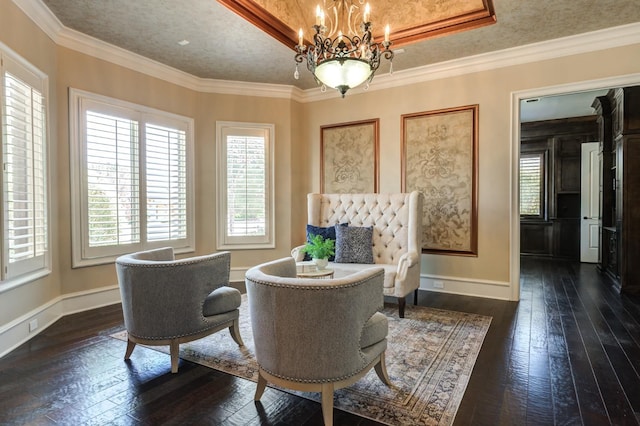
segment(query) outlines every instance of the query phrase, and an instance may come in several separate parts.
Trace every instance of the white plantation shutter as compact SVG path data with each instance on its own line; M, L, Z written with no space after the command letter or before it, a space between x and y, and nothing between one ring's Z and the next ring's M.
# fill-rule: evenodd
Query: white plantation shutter
M146 161L147 205L147 236L149 241L185 239L187 235L187 181L186 158L186 131L147 124L146 129Z
M252 137L231 136L227 137L227 171L228 187L227 198L227 234L231 236L264 236L266 232L265 223L266 217L265 197L266 193L265 158L266 140L262 137Z
M138 149L139 131L137 121L87 110L86 115L86 163L87 203L86 207L88 226L88 248L126 244L140 243L139 196L139 168Z
M8 58L3 56L2 79L2 130L4 174L3 197L5 216L3 225L4 253L3 257L4 269L3 278L10 278L47 267L48 251L48 195L45 99L43 93L44 81Z
M217 122L218 174L218 196L217 245L218 249L244 248L261 248L274 247L273 229L274 229L272 178L273 138L274 126L269 124L236 123L230 122Z
M544 178L543 172L544 168L544 154L540 153L534 154L521 154L520 163L520 215L524 216L543 217Z
M74 220L73 257L74 267L109 262L118 255L134 251L172 245L178 252L193 251L193 209L191 153L193 120L144 107L72 89L69 103L76 106L77 116L72 115L71 122L78 130L72 142L72 156L78 159L73 162L72 176L78 189L72 193L74 207L73 211L78 220Z

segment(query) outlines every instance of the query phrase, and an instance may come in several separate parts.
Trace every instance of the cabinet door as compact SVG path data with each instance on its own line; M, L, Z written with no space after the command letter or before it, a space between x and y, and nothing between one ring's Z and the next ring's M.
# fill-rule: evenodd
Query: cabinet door
M521 224L521 254L541 255L550 256L552 255L552 224L548 222L523 222Z
M555 174L556 192L580 192L580 163L581 147L582 143L587 142L587 136L583 134L576 135L560 136L555 138L556 151Z
M554 222L554 256L575 260L579 260L580 248L580 219L559 219Z

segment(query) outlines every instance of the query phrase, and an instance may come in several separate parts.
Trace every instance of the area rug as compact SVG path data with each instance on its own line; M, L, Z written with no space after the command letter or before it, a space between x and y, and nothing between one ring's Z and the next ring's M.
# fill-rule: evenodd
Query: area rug
M401 319L397 317L397 305L388 305L383 310L389 321L388 349L386 353L387 369L393 386L389 388L382 383L373 370L352 386L338 390L334 395L334 407L349 412L390 425L451 425L461 401L482 343L490 325L491 317L423 307L407 306L405 318ZM244 294L240 315L240 328L245 347L239 348L231 338L228 331L222 331L197 341L180 345L180 358L256 382L258 375L258 368L254 355L254 345L246 298ZM292 393L320 402L320 393ZM126 341L126 331L111 336ZM168 347L149 347L167 353Z

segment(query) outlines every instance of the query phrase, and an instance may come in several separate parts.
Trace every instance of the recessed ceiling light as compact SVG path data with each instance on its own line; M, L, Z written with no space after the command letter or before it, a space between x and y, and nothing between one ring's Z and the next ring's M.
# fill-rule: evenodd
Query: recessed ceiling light
M180 45L181 46L185 46L189 44L190 42L188 40L184 39L180 41L178 41L179 46Z

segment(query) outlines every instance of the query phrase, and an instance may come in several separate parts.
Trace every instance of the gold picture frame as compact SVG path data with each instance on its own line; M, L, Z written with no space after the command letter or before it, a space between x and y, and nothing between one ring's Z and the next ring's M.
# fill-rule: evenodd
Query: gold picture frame
M321 126L321 148L320 185L322 193L378 193L379 175L378 165L379 159L379 119L374 119Z
M402 137L402 191L407 192L416 190L422 192L424 196L422 253L478 256L478 213L477 209L478 191L478 119L479 107L478 104L438 110L401 115Z

